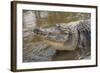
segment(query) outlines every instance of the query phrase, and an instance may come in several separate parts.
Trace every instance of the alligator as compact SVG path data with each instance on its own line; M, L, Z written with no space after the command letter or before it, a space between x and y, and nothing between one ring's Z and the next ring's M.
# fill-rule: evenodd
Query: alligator
M80 58L84 58L86 56L91 54L91 32L90 19L86 20L82 20L68 23L60 23L55 25L51 27L46 28L45 26L44 28L38 27L33 30L33 31L35 35L36 36L40 37L44 40L43 41L52 46L57 50L69 51L73 51L78 49L78 50L80 54Z

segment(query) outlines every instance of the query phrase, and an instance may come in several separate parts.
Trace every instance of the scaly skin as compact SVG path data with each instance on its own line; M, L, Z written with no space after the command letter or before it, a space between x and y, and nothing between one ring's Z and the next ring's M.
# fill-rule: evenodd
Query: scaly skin
M50 45L54 47L55 47L56 50L66 50L71 51L76 49L78 38L78 34L76 33L78 33L76 29L73 31L69 28L70 29L66 29L66 33L65 30L59 30L61 29L57 30L61 32L58 33L54 32L50 33L45 31L46 32L39 30L41 29L35 29L34 31L36 35L35 36L41 37L43 40L44 41ZM55 39L60 36L58 35L63 35L64 33L65 37L64 35L65 39L65 40L62 41L58 39ZM52 38L52 34L53 35L58 37L54 38ZM71 38L70 38L69 33L71 36ZM70 39L69 41L69 37ZM62 38L63 38L63 37L62 36Z

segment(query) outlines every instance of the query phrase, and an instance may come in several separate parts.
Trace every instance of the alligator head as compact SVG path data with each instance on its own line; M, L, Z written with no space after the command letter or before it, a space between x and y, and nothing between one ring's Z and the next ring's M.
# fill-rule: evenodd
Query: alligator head
M71 28L73 27L69 27L69 25L65 27L59 26L61 25L57 25L52 27L46 28L37 28L32 31L36 34L35 35L40 37L48 44L54 47L58 50L67 50L72 51L70 50L75 50L76 46L77 46L78 34L76 33L78 33L76 29L74 28L76 27ZM67 25L66 23L65 25Z

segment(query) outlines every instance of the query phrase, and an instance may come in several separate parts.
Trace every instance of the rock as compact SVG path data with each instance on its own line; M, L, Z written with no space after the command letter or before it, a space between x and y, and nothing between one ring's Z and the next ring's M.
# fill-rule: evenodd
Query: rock
M40 61L51 61L52 60L52 56L56 53L56 50L52 47L47 45L46 43L42 42L36 42L38 43L34 43L33 46L31 57L30 59L28 58L27 57L25 61L27 62Z

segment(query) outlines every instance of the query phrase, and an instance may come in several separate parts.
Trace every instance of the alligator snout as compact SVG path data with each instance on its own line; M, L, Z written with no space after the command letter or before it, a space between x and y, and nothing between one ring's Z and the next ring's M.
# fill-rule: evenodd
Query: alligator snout
M37 28L32 31L37 35L39 35L46 36L47 34L47 33Z

